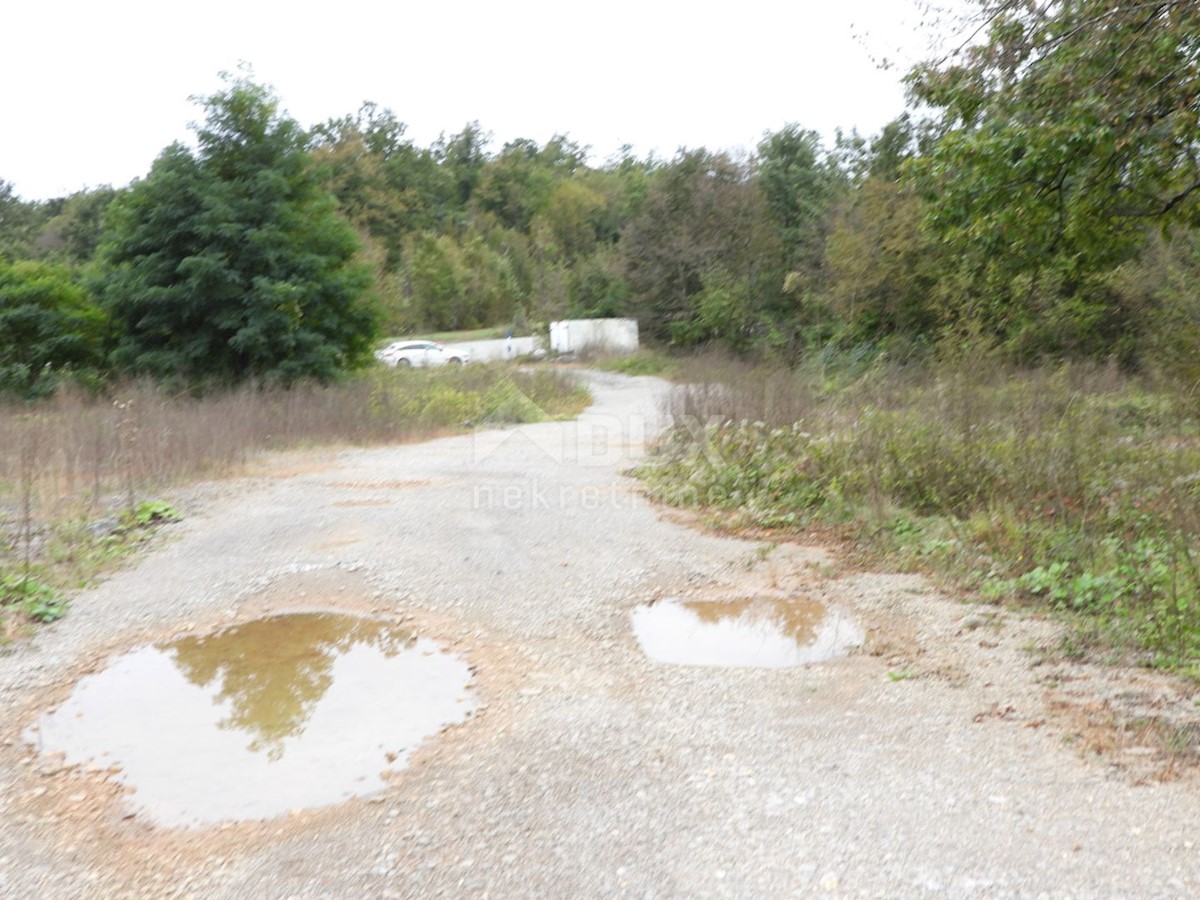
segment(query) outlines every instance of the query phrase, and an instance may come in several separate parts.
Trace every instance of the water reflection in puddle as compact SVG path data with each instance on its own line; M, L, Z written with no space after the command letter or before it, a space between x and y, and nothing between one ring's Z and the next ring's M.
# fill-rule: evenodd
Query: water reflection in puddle
M851 620L811 600L749 599L725 602L667 600L640 606L632 612L632 623L635 636L645 654L656 661L686 665L734 667L783 668L826 660L840 655L863 641L862 632Z
M269 817L295 809L329 805L383 788L385 771L402 769L418 743L450 724L461 722L475 705L467 690L472 675L466 662L390 623L341 615L308 613L259 619L208 635L140 648L116 658L103 672L81 679L68 701L40 718L27 737L46 752L64 752L68 763L119 767L118 779L134 789L133 803L159 824L182 826Z

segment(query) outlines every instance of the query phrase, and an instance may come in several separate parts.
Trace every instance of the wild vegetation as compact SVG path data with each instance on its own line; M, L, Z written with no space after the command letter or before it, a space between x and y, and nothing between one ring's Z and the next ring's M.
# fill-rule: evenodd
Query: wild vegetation
M9 270L5 300L43 327L0 321L0 369L8 391L42 392L62 374L96 371L199 381L330 379L361 364L375 335L515 326L519 330L562 316L631 315L646 338L680 349L711 345L792 364L830 349L913 359L948 346L981 346L1018 365L1066 359L1115 360L1127 370L1158 369L1191 383L1197 379L1200 185L1197 39L1200 7L1180 0L1130 5L1107 0L975 0L976 14L961 30L962 49L908 73L912 107L871 138L840 134L831 145L797 123L764 135L750 154L690 147L665 160L625 154L599 164L567 136L510 142L497 149L476 121L424 148L411 142L397 114L367 102L357 112L304 128L282 111L275 95L243 72L202 103L195 148L166 148L146 178L125 189L103 188L52 201L22 202L11 185L0 183L0 259L44 262L76 288L45 293L46 271ZM46 338L51 312L75 327L76 340L59 346Z
M278 114L274 98L263 88L242 80L203 102L208 118L197 130L197 151L175 143L160 155L146 179L134 184L108 207L106 231L99 247L93 278L98 302L111 324L110 362L118 371L183 386L208 384L225 385L251 380L288 385L304 378L327 382L367 360L375 330L374 310L363 300L370 274L355 258L358 241L320 181L305 150L306 134L293 120Z
M184 480L240 473L262 451L326 445L365 445L418 439L467 429L576 415L590 400L587 391L568 373L552 370L522 372L504 367L472 366L435 370L377 370L327 387L309 382L286 389L248 386L198 397L185 393L171 397L149 381L115 386L101 399L81 390L64 390L33 406L14 401L0 406L0 432L5 438L5 451L0 457L0 627L17 628L25 617L49 621L65 610L65 592L82 585L129 553L159 525L177 518L179 512L157 499Z
M496 328L523 331L560 316L636 316L644 339L676 353L711 347L772 367L755 391L705 375L687 397L720 417L765 425L709 425L689 457L677 434L654 489L675 500L669 475L735 488L738 500L706 498L760 522L784 524L810 517L910 523L864 529L923 559L948 559L982 590L1033 597L1130 627L1133 643L1181 663L1196 656L1193 495L1193 399L1200 374L1200 6L1189 0L975 0L950 52L909 72L910 107L873 137L839 134L831 143L797 123L763 135L751 153L686 147L667 160L624 153L600 163L565 135L496 147L477 121L422 148L394 112L367 102L357 112L305 128L285 114L273 93L242 72L202 103L195 150L173 144L141 182L29 203L0 181L0 393L45 406L62 383L102 392L130 377L151 377L173 392L220 396L234 385L312 390L309 380L333 385L364 364L379 336ZM654 371L656 356L623 363L631 371ZM714 444L734 454L729 463L712 463Z
M1080 636L1135 652L1141 660L1200 673L1200 409L1192 398L1131 379L1112 366L1081 364L1041 370L1016 370L998 365L968 369L960 365L922 366L784 370L705 361L684 366L669 404L675 427L639 471L653 496L667 503L712 509L723 526L795 530L828 526L851 538L862 549L893 564L943 574L988 601L1037 602L1075 618Z

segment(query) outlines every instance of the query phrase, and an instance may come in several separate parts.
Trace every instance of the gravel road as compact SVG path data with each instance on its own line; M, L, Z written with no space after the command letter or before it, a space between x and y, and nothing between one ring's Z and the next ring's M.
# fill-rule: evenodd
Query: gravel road
M69 617L0 655L0 896L16 898L135 897L755 897L765 896L1200 897L1200 785L1192 774L1175 775L1170 754L1109 721L1119 701L1200 713L1186 688L1144 673L1092 670L1029 652L1056 639L1055 624L947 599L917 576L854 571L815 546L716 537L649 503L623 473L654 428L661 381L589 373L597 403L579 419L384 448L274 457L256 477L192 488L180 501L188 515L139 564L76 598ZM400 617L474 666L478 713L427 743L381 795L262 822L193 830L161 829L135 815L106 773L66 768L36 754L20 736L38 714L119 649L287 609L333 609ZM780 670L701 668L655 664L641 653L629 627L631 609L654 598L737 598L761 594L813 598L854 618L867 636L861 650L831 662Z

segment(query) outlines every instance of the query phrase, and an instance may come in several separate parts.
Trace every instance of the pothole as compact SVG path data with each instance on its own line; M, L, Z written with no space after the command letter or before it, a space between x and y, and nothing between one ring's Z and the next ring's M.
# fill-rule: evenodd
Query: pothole
M863 641L863 631L847 617L812 600L759 598L728 601L666 599L637 607L632 614L633 632L644 653L653 660L681 665L768 668L787 668L826 660L842 655Z
M128 799L135 810L162 826L185 827L272 817L294 810L322 807L382 790L387 774L403 769L421 742L468 717L475 708L469 664L430 641L386 621L329 613L297 613L252 620L211 634L140 647L115 658L102 672L82 678L66 702L41 716L24 736L44 753L63 753L66 763L115 770L114 778L134 791Z

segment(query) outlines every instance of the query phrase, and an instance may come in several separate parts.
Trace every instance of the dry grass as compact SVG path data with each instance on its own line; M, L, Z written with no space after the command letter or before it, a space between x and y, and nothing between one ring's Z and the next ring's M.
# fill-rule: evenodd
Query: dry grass
M288 390L247 388L203 397L167 396L150 384L130 384L111 390L105 399L66 389L36 405L0 404L0 605L16 602L16 583L36 582L59 588L73 586L123 554L125 541L113 541L114 521L123 514L129 522L145 499L180 481L237 473L261 451L324 445L367 445L415 440L465 428L476 421L500 424L578 413L588 401L587 393L570 374L555 371L519 372L506 367L471 366L435 371L375 371L337 386L302 386Z
M816 522L840 524L866 548L904 566L944 573L991 598L1017 598L1101 623L1108 636L1143 649L1152 661L1200 675L1200 418L1188 392L1140 383L1111 368L1093 366L1019 371L983 364L929 369L884 367L849 373L753 368L729 360L686 365L667 409L679 426L643 469L653 495L669 503L731 511L750 525L795 528Z

